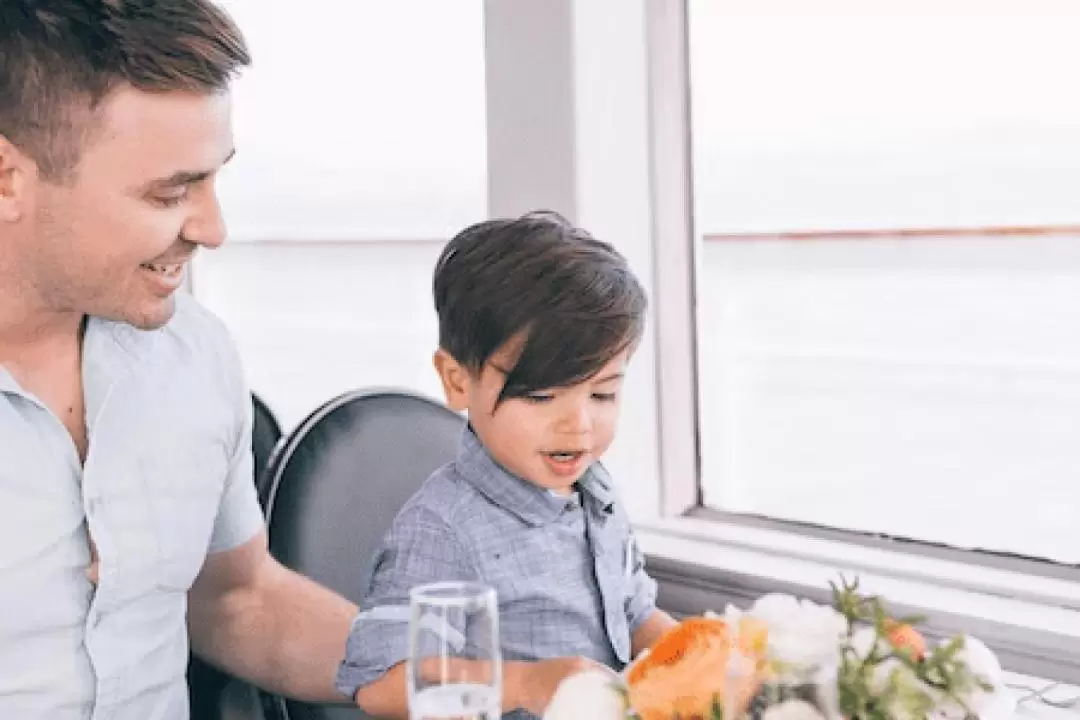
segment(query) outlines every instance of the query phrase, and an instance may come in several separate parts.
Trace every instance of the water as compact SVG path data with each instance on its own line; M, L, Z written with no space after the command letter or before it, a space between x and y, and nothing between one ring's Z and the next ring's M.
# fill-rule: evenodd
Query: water
M450 684L429 687L415 693L410 702L410 720L499 720L501 713L499 693L489 686L474 684Z

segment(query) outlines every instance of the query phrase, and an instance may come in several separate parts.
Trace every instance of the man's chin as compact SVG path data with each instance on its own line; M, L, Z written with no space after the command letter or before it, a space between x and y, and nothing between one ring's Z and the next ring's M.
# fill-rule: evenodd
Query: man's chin
M125 323L144 331L151 331L159 329L168 323L172 318L175 312L175 297L170 295L169 297L162 299L155 298L154 302L139 309L116 314L119 316L107 318Z

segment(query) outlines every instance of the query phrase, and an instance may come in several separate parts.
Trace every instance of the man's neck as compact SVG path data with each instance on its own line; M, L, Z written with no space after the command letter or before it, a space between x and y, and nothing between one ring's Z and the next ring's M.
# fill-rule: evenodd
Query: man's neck
M0 289L0 365L20 367L34 367L41 360L57 354L63 354L79 347L85 315L74 312L61 312L47 308L44 303L32 302L16 289L12 292Z

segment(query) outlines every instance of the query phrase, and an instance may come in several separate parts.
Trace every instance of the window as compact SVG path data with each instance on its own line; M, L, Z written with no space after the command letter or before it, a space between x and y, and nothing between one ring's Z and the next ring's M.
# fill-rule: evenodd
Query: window
M846 0L693 0L689 5L695 224L697 229L701 492L703 504L718 511L1080 564L1075 522L1080 506L1075 481L1080 465L1080 222L1074 190L1080 186L1080 96L1070 90L1080 52L1066 35L1080 20L1075 4L1045 0L1021 4L980 0L859 3Z
M481 1L401 0L394 2L315 0L300 4L284 0L223 0L249 40L254 62L233 88L237 157L222 173L220 192L230 239L219 251L200 253L192 275L194 295L225 320L236 338L252 388L270 404L286 430L335 395L358 387L397 386L438 397L442 394L429 360L438 339L429 278L440 249L451 234L486 215L486 153L483 22Z
M482 5L479 0L449 3L432 0L404 0L394 3L317 0L301 5L287 0L224 0L226 6L246 34L254 60L234 89L237 157L223 178L222 201L228 211L232 241L440 238L482 216L486 207L486 145Z
M233 327L253 383L288 425L350 386L397 385L438 393L428 360L436 337L428 290L431 269L445 235L482 215L507 216L542 206L561 211L622 250L651 293L651 316L628 375L619 437L606 458L669 610L698 613L776 589L826 600L826 583L842 571L946 633L973 632L989 643L1012 671L1080 681L1080 585L1075 568L1044 561L1071 557L1061 519L1080 506L1069 482L1079 462L1067 439L1076 425L1080 251L1074 206L1080 160L1071 2L915 1L675 0L347 3L317 0L318 20L255 17L266 0L230 0L262 66L237 93L239 156L222 181L235 241L200 260L194 291ZM989 545L1045 559L1012 561L928 544ZM310 152L277 146L309 127ZM430 110L407 119L393 102L414 84L407 108ZM992 507L985 477L1011 481ZM398 178L434 177L434 186L394 185ZM278 171L277 152L288 152L296 173ZM1046 525L1028 526L1030 509L1048 512ZM914 538L914 543L869 540L880 533ZM1008 528L986 532L992 514Z

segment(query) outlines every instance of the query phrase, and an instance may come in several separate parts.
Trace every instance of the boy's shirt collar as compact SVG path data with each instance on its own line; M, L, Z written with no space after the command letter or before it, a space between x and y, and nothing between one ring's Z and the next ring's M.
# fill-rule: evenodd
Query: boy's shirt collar
M458 468L470 483L491 502L515 515L528 524L538 526L552 522L565 510L572 497L558 496L507 471L492 458L467 424L463 430L456 461ZM595 462L576 483L583 496L583 502L590 502L602 516L611 514L614 508L615 496L610 476L599 462Z

